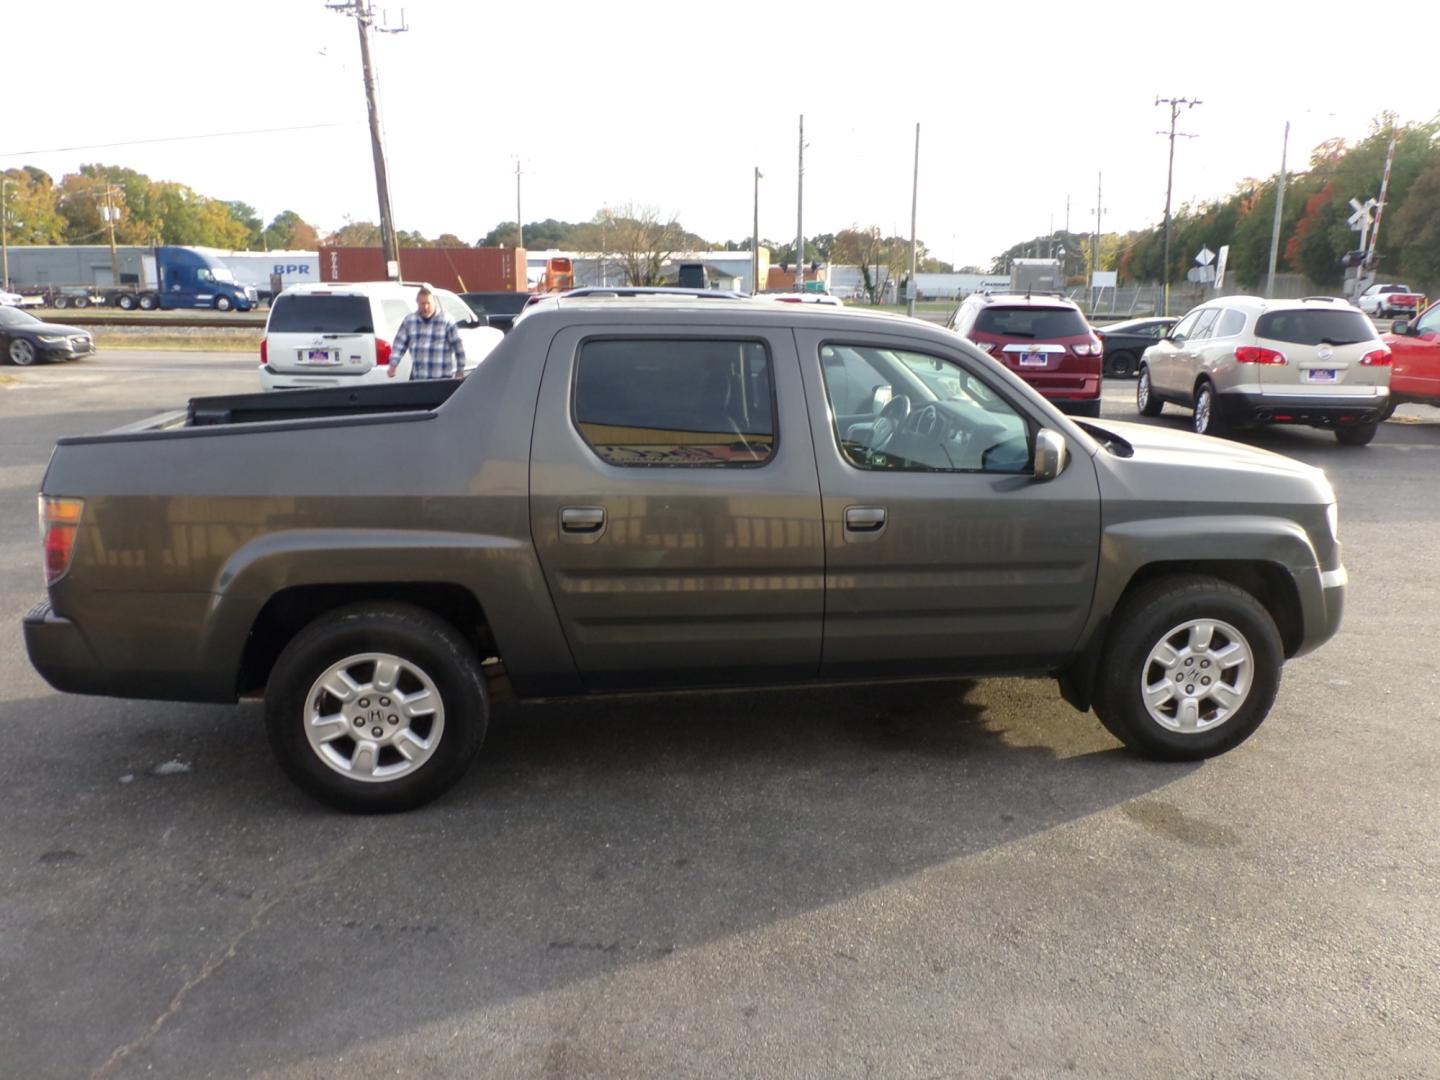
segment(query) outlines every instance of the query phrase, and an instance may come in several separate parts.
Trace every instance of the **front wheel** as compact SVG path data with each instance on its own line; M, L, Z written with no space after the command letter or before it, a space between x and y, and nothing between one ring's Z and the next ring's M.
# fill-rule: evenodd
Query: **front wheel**
M474 651L454 627L426 611L406 604L357 604L318 618L285 647L271 674L266 690L266 723L271 745L285 773L310 796L349 812L390 812L411 809L433 800L458 782L480 749L488 722L488 696Z
M1161 414L1163 407L1163 401L1154 395L1148 366L1142 365L1138 377L1136 393L1137 410L1142 416L1155 417Z
M222 296L217 296L214 301L214 309L221 311L229 311L232 307L232 302L228 297Z
M17 366L25 367L34 364L37 358L37 352L32 342L21 338L16 338L10 342L7 352L10 361Z
M1176 575L1140 587L1116 610L1097 682L1095 710L1105 727L1130 749L1145 756L1165 760L1199 760L1225 752L1247 739L1266 717L1278 690L1284 653L1280 635L1270 614L1252 595L1222 580L1200 575Z

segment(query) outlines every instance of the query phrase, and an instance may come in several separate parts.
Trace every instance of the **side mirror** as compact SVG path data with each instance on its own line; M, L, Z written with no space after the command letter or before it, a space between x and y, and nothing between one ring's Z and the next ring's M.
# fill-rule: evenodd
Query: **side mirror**
M1037 434L1036 439L1033 476L1036 481L1049 481L1055 479L1063 470L1067 461L1068 451L1064 437L1056 431L1043 427Z
M1168 333L1161 339L1176 345L1184 344L1183 343L1185 339L1184 335L1176 335L1172 333Z
M1407 319L1398 319L1393 322L1391 328L1391 333L1400 336L1406 336L1409 332L1409 324Z

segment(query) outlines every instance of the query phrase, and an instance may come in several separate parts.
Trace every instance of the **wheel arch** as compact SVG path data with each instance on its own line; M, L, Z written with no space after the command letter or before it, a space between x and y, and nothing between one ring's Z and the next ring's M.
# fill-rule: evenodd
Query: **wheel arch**
M404 603L426 610L455 628L471 644L480 660L499 655L499 648L483 605L473 592L462 586L444 582L376 581L359 583L335 583L299 585L280 590L266 601L251 623L238 663L235 691L239 697L263 692L269 675L285 646L306 626L330 611L364 602Z

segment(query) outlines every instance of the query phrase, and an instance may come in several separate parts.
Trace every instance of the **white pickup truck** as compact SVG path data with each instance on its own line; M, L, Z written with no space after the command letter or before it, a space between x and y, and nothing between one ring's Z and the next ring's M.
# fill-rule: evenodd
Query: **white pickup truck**
M1367 288L1358 299L1358 305L1363 312L1373 318L1381 319L1395 317L1413 317L1425 307L1425 296L1411 291L1407 285L1398 283L1376 283Z

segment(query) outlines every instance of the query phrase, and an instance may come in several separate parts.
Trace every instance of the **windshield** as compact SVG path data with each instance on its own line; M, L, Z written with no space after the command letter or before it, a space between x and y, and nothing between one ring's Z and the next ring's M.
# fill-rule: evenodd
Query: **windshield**
M228 268L224 267L212 267L211 272L213 279L218 282L235 283L236 281L232 271Z
M28 313L9 307L0 307L0 325L18 326L38 324L42 321Z
M1087 335L1089 329L1079 310L1065 308L1009 307L992 307L981 310L973 330L981 333L1035 339L1052 339Z
M1328 344L1333 346L1354 344L1374 340L1375 334L1370 322L1363 314L1356 310L1318 309L1274 311L1261 315L1257 321L1255 333L1258 338L1302 345Z
M367 297L343 295L293 295L283 294L274 301L266 333L341 333L368 334L374 332L369 301Z

